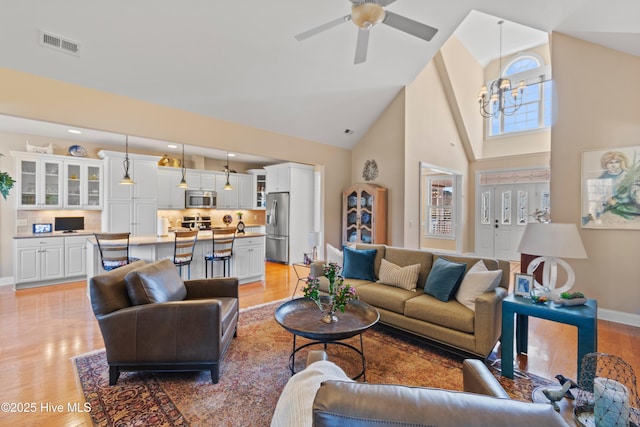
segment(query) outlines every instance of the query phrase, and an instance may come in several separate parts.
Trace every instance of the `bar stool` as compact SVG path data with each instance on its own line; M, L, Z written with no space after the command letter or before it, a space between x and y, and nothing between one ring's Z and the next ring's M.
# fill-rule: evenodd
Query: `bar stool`
M197 240L198 230L191 231L175 231L174 252L172 260L175 265L179 268L180 276L182 276L182 267L187 265L188 273L188 279L190 279L190 265L192 261L195 245Z
M138 258L129 257L129 242L130 232L125 232L123 233L93 233L99 249L102 267L106 271L110 271L138 260Z
M212 229L212 252L206 253L204 258L205 260L205 277L208 278L208 267L210 262L211 266L212 278L214 273L214 262L223 261L223 277L227 277L227 270L230 275L230 260L233 255L233 247L236 235L236 228L215 229Z

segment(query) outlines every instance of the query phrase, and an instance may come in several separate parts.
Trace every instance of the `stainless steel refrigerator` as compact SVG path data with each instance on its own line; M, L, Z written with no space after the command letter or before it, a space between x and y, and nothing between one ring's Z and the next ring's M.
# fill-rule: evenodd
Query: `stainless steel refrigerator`
M266 256L267 260L289 264L289 223L290 201L288 192L279 192L277 193L268 193L266 197Z

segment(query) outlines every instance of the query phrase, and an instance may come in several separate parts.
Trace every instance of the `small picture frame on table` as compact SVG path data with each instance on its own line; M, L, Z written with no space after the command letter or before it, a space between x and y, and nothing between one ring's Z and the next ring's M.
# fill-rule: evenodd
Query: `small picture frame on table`
M515 291L513 292L517 295L525 297L530 297L530 293L533 286L533 275L521 273L514 273L514 285Z

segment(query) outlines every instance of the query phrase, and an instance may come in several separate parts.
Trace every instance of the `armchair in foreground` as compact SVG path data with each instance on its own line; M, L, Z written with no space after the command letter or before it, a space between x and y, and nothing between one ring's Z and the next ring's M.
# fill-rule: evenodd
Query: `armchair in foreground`
M193 371L210 370L213 384L219 381L219 365L233 337L237 336L237 325L239 313L237 278L221 278L183 281L171 261L167 259L149 264L141 260L90 279L90 293L93 311L98 321L105 344L109 369L109 384L115 386L121 371Z

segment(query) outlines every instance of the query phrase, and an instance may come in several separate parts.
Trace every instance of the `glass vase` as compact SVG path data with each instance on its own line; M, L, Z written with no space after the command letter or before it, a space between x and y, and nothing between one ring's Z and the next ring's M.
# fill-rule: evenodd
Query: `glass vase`
M320 297L320 303L322 314L322 322L329 324L338 321L338 317L334 314L337 312L335 305L334 298L332 295Z

